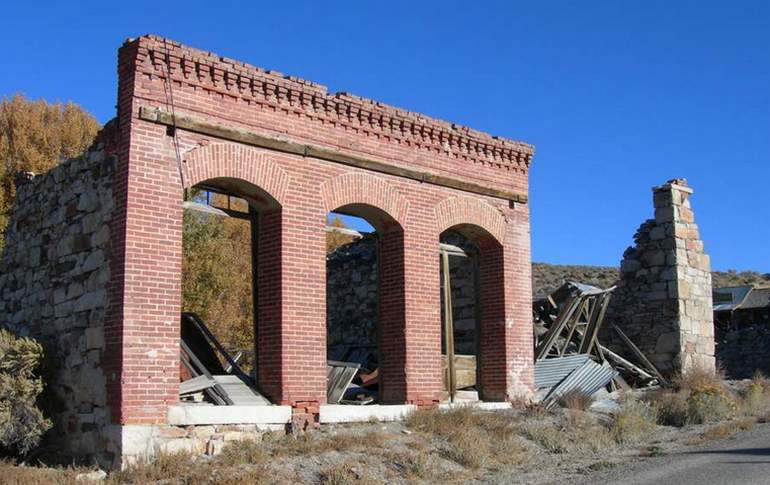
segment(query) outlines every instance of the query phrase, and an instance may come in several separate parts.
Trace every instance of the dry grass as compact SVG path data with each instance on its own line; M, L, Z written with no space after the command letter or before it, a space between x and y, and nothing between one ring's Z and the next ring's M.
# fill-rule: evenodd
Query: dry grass
M665 390L661 390L649 396L647 400L649 404L657 410L657 420L660 425L680 427L687 425L688 415L687 393L675 392Z
M216 458L209 460L198 459L187 453L159 453L151 460L141 460L132 464L123 470L114 472L109 475L107 484L146 484L155 483L178 484L196 484L221 485L236 483L263 484L274 483L277 478L274 474L268 473L263 465L252 460L267 460L259 450L260 444L252 441L238 441L230 444Z
M568 410L561 422L537 421L531 420L523 422L519 429L522 435L552 453L583 452L595 452L607 450L614 446L614 442L607 428L593 418L590 414L579 411L572 411Z
M27 466L21 466L10 460L0 460L0 483L11 485L30 485L49 484L74 485L82 483L75 480L78 473L85 473L92 470L86 469L66 468Z
M422 450L415 450L413 449L405 452L389 453L385 456L401 475L405 478L410 481L422 480L432 482L438 481L440 474L438 470L431 460L429 454Z
M742 394L740 406L741 414L750 417L754 417L762 421L768 421L770 418L770 382L761 373L757 373L752 379L747 387Z
M261 464L265 462L269 459L269 454L264 443L251 440L245 440L241 441L233 441L223 448L221 452L216 457L217 463L226 466L233 466L246 463L251 464Z
M634 399L628 399L623 402L619 410L614 416L610 431L615 441L620 444L632 444L639 443L648 439L654 432L656 428L657 410L648 403Z
M719 371L715 372L699 367L695 367L674 379L675 390L660 391L649 398L649 402L658 410L658 422L662 424L680 427L689 424L715 423L732 419L736 416L738 409L738 403L736 399L724 385L723 376Z
M325 485L373 485L381 483L365 471L365 466L360 463L352 462L348 461L330 466L324 469L320 473L320 484Z
M748 431L754 428L757 422L756 418L749 417L721 423L713 425L708 428L696 438L686 442L690 445L698 445L710 441L722 439L740 431Z
M387 436L384 432L371 431L363 434L353 433L341 433L319 439L311 434L303 434L297 437L288 435L271 443L269 454L276 457L287 456L297 456L313 454L320 454L332 450L340 452L356 450L368 450L380 447L385 443Z
M418 411L409 415L406 421L407 426L429 436L433 435L442 439L446 444L439 449L442 456L463 466L473 470L492 465L520 463L526 460L526 450L519 440L518 435L517 418L507 413L477 411L469 407L460 407L445 411L437 409Z
M190 453L159 453L151 459L142 459L132 463L123 470L117 471L110 476L111 480L116 483L153 483L174 478L187 478L200 481L206 473L195 461Z
M577 392L573 391L562 396L558 399L558 403L561 407L572 410L587 411L593 402L593 397Z
M673 383L676 389L680 391L690 391L690 392L719 389L724 388L724 373L720 370L715 371L699 366L694 366L673 379Z

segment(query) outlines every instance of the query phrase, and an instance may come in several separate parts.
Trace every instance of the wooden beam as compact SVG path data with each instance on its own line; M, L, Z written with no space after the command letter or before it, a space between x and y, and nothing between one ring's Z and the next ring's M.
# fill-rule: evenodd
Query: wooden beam
M157 108L141 107L138 117L142 120L214 137L280 152L315 158L422 182L520 203L527 203L529 197L525 194L488 187L454 178L422 171L395 166L387 162L362 157L341 151L307 144L302 144L256 133L251 131L233 128L201 120L185 115L173 115Z

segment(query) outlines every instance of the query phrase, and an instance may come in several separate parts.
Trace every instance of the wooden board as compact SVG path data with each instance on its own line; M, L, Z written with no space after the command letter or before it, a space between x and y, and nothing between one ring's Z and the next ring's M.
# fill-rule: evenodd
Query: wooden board
M214 380L234 405L270 405L271 403L237 375L218 375L213 377Z

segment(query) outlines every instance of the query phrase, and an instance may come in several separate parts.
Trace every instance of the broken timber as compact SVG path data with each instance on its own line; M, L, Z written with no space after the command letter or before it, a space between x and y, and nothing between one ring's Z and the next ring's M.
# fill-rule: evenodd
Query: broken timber
M303 144L260 134L250 131L228 127L194 118L186 115L172 114L158 108L140 107L139 119L179 129L280 152L320 159L431 184L498 198L520 203L527 203L528 198L526 194L488 187L450 177L417 170L394 166L386 162L362 157L341 151L308 144Z

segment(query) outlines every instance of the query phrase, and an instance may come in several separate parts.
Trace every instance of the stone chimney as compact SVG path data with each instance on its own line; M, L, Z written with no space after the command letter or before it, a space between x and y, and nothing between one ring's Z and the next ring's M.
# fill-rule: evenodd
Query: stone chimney
M626 249L621 266L621 277L613 299L608 320L618 326L663 373L672 374L697 366L711 370L715 369L711 273L709 256L705 254L689 199L693 191L684 179L675 179L652 189L656 217L643 223L635 235L636 246ZM610 346L633 358L612 332L607 331Z

